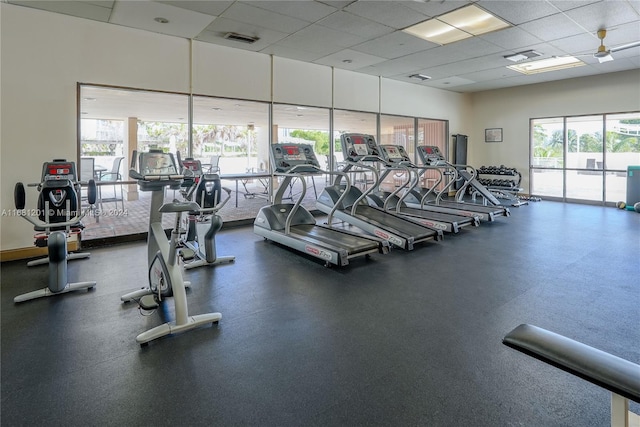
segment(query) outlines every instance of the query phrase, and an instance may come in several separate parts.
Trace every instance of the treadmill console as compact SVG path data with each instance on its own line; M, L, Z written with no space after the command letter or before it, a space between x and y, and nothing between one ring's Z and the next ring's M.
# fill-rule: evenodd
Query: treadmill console
M283 144L271 144L271 152L272 162L275 172L285 173L289 172L296 173L316 173L322 170L314 152L312 145L306 144L285 143Z
M424 165L431 166L442 166L447 164L446 160L439 148L436 146L418 146L417 149L419 155Z
M404 147L397 145L381 145L380 147L382 154L382 156L387 163L394 164L410 164L411 160L409 156Z
M345 156L345 160L355 162L361 161L376 160L380 157L380 153L374 137L370 135L350 133L341 134L341 140L342 150Z

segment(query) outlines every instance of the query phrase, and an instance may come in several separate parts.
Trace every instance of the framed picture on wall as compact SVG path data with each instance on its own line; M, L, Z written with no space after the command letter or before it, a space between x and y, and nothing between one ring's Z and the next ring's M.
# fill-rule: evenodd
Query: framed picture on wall
M502 142L503 138L502 128L489 128L485 129L485 142Z

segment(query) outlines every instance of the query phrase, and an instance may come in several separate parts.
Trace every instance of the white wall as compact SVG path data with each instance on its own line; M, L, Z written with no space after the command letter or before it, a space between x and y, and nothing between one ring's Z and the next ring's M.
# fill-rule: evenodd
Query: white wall
M2 122L0 138L1 167L0 208L6 214L0 218L0 232L1 250L32 246L33 227L25 221L12 215L9 210L14 208L13 189L16 182L38 182L43 162L55 158L77 159L77 83L82 82L181 92L188 91L188 40L156 34L0 3L1 52ZM34 207L37 194L34 189L28 189L27 206Z
M381 90L381 113L414 116L431 119L449 120L449 134L470 134L472 127L471 119L472 112L470 108L470 95L457 93L386 79L382 79ZM450 145L450 150L454 149Z
M212 95L224 97L265 101L271 101L271 59L269 55L260 54L232 48L194 41L193 46L193 93L201 95Z
M471 96L472 120L472 129L469 135L468 162L477 167L484 165L504 165L516 168L523 176L522 186L528 193L529 185L529 119L534 118L621 112L640 111L640 69L603 75L585 77L476 93ZM503 143L484 143L484 128L503 128Z

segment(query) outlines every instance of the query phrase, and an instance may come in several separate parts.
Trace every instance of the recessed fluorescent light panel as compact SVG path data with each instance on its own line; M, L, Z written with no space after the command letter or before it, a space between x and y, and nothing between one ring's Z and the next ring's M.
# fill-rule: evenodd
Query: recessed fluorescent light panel
M443 45L471 37L510 27L510 24L474 5L470 5L404 29L403 31L431 42Z
M510 69L527 75L564 69L587 65L575 57L569 56L564 57L556 57L514 65L506 66Z

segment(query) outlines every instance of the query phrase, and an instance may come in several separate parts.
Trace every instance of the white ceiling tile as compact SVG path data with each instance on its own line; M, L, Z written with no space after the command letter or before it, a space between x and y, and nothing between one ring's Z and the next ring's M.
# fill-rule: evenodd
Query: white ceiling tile
M267 9L255 7L245 3L235 2L229 8L225 10L221 16L227 18L232 19L236 21L243 22L278 31L289 33L297 31L309 25L310 22L266 10Z
M472 58L495 53L503 50L504 49L479 37L472 37L444 46L444 51L448 53L463 53L465 58Z
M428 86L440 88L445 89L451 88L456 86L460 86L470 84L475 82L471 80L456 76L451 76L453 77L449 77L437 80L429 80L424 82Z
M584 6L588 4L593 3L601 2L604 0L574 0L576 1L570 0L546 0L555 7L562 11L565 11Z
M518 7L514 7L514 1L480 0L477 5L512 24L517 25L530 21L558 13L557 9L548 3L543 1L520 1Z
M368 19L391 27L395 29L402 29L430 18L429 17L405 6L406 2L398 1L359 1L351 4L344 9L349 12Z
M165 34L188 38L194 38L215 19L215 17L197 12L187 10L164 4L151 1L140 0L138 1L120 1L116 2L109 21L111 23L155 32ZM157 17L167 18L169 22L165 24L159 23L153 19Z
M198 12L210 15L217 16L226 10L234 1L224 1L220 0L212 1L190 0L173 0L171 1L159 1L159 3L169 4L173 6Z
M338 9L341 9L358 0L314 0L320 3L328 5L334 7Z
M312 62L317 59L323 56L323 54L320 54L309 51L301 50L294 48L286 46L282 46L277 44L273 44L260 51L261 53L292 59L307 62Z
M599 29L612 27L638 20L638 14L627 1L605 1L569 10L565 15L578 22L589 31L595 32Z
M493 69L494 70L499 67L514 64L506 60L499 55L497 56L492 56L482 57L464 60L430 68L427 70L427 74L432 73L437 73L440 75L459 75L467 73Z
M571 55L586 53L595 53L597 50L600 43L598 39L587 33L577 35L560 39L549 42L549 44Z
M612 47L640 40L640 26L637 21L632 23L625 24L612 28L608 28L606 36L604 40L606 47Z
M388 59L397 58L413 53L426 50L432 48L438 47L439 45L427 41L413 36L401 31L396 32L356 45L352 49L373 55L383 57Z
M522 74L503 66L501 67L485 70L459 74L460 77L465 78L478 82L494 80L497 78L503 78L516 77Z
M315 22L339 10L335 7L314 1L295 1L289 0L285 1L267 0L261 1L244 1L242 2L259 8L263 8L276 13L289 16L309 22Z
M156 1L72 0L0 0L18 6L24 6L104 22L113 14L117 24L187 38L196 38L201 41L293 59L327 65L414 83L407 75L418 72L430 75L434 82L453 77L476 81L444 89L461 92L513 86L585 75L600 74L640 68L640 47L614 52L614 61L601 64L590 54L600 45L594 31L600 26L606 26L607 34L604 43L609 50L640 39L640 0L524 0L516 1L494 0L438 0L404 1L382 0L337 1L327 0L162 0ZM510 22L521 25L444 46L439 46L397 30L473 3ZM578 53L587 66L561 72L544 73L540 75L509 77L513 72L503 67L510 64L503 56L531 49L540 52L543 58ZM223 34L233 32L260 37L255 44L244 44L223 39ZM152 21L160 16L170 19L170 23L163 25ZM343 63L343 59L352 59L350 64Z
M394 29L388 26L345 12L339 11L328 16L318 21L317 24L333 29L342 31L362 37L368 38L377 37L394 32Z
M383 62L387 59L355 51L348 49L346 49L321 58L314 61L313 62L320 64L348 70L353 70Z
M579 26L566 16L561 13L525 23L518 27L537 37L543 41L550 41L583 33L585 30Z
M108 22L113 2L102 2L99 4L75 1L54 1L46 0L42 1L34 0L12 0L8 2L15 5L24 6L83 18L105 22Z
M477 0L449 0L447 1L410 1L404 2L405 6L426 16L435 17L460 8L475 2Z
M300 50L308 50L311 52L323 54L322 56L330 54L359 43L365 40L361 37L335 30L327 31L326 27L318 25L311 25L295 33L277 43L282 46L294 48Z
M512 27L503 30L497 31L480 36L480 38L491 43L506 49L518 50L519 47L540 43L540 39L517 27Z
M414 72L424 67L417 65L411 61L407 61L400 59L401 60L387 61L383 62L366 67L361 68L356 71L360 72L387 77L395 76L412 72Z

